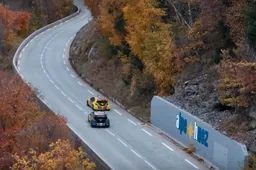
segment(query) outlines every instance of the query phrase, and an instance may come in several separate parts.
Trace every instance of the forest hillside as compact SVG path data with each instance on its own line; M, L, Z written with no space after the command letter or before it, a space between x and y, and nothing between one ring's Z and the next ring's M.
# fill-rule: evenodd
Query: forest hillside
M94 170L96 165L87 158L81 147L81 143L72 133L70 129L66 126L67 120L63 117L55 114L38 100L36 96L38 91L31 89L16 73L12 68L12 59L15 52L20 43L30 34L41 27L68 15L73 12L73 0L0 0L0 169L3 170L13 169L11 170L30 169L67 169Z
M162 0L85 0L85 4L89 7L95 19L81 29L74 41L71 48L71 60L75 68L84 80L89 81L95 89L100 89L126 107L133 114L145 122L149 121L149 114L150 101L154 95L160 95L210 124L222 133L247 145L249 151L256 152L256 2L244 0L206 0L202 1L196 0L182 0L178 1Z

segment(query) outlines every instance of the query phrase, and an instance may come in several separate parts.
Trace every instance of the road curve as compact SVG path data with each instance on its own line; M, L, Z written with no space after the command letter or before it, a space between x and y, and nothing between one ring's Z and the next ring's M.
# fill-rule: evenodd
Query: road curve
M173 144L158 134L155 130L148 126L144 126L140 124L141 122L119 107L115 103L110 102L112 110L108 113L111 123L111 127L107 129L96 129L91 128L87 121L87 116L92 110L86 106L86 99L92 96L101 94L95 90L81 80L73 70L68 60L69 56L69 47L75 35L92 17L89 10L82 4L83 0L78 0L74 2L81 10L80 14L69 20L54 27L48 29L35 37L29 41L28 45L24 47L17 59L17 68L19 73L25 81L29 82L33 87L38 89L43 98L42 100L54 111L64 116L68 119L68 126L110 167L115 170L168 170L172 169L179 170L188 170L199 169L206 170L208 168L197 161L181 150Z

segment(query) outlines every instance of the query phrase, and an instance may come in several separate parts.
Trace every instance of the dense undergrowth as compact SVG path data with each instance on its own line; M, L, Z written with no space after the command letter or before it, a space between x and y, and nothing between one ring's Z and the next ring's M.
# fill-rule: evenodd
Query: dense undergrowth
M114 0L84 0L85 4L90 8L95 19L96 25L102 39L107 39L103 46L109 49L99 55L109 55L112 61L114 57L121 62L114 62L119 69L121 63L122 71L121 79L131 91L131 95L135 91L142 95L152 96L156 94L163 96L171 95L175 93L175 86L177 85L179 76L185 72L190 76L188 69L203 70L196 67L208 68L213 71L213 78L217 78L218 82L216 89L218 93L219 106L223 109L227 108L234 113L244 117L250 117L250 120L256 119L256 115L252 113L256 102L256 9L256 5L255 1L238 0L227 0L223 1L219 0L192 1L182 0L171 4L164 0L148 0L130 1L124 0L120 1ZM133 100L139 101L134 96ZM98 56L94 60L100 60Z
M22 169L78 169L95 170L95 164L88 160L82 150L78 145L78 141L74 139L70 130L66 125L67 121L63 116L56 115L43 105L39 101L36 96L37 91L33 90L19 78L12 69L12 59L16 49L22 40L31 33L45 25L69 15L73 12L73 4L72 0L22 0L22 2L18 0L10 0L8 5L0 2L0 169L11 169L15 170Z

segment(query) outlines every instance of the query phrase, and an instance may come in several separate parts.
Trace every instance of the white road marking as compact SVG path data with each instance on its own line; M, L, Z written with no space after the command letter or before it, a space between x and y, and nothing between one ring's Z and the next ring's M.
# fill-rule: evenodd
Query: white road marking
M55 87L58 89L56 90L60 90L58 86L56 84Z
M69 97L68 100L72 102L73 103L75 102L71 99Z
M93 91L92 93L89 89L88 91L89 93L93 95Z
M66 48L64 48L64 53L66 50Z
M164 143L161 144L163 145L169 149L169 150L174 151L173 149Z
M117 138L119 142L120 142L125 146L127 147L127 144L122 141L121 139Z
M63 61L64 65L66 64L65 60Z
M47 74L45 69L43 69L44 73Z
M33 42L33 38L30 42L31 44Z
M21 74L22 79L24 79L24 76Z
M139 154L132 149L131 150L132 152L140 158L142 158Z
M74 78L76 77L72 74L70 75Z
M18 71L20 71L20 67L18 66L17 65Z
M83 112L87 115L89 114L87 112Z
M54 84L54 83L50 78L51 83Z
M64 53L62 57L65 58L65 57Z
M142 128L142 130L150 136L152 136L152 134L147 131L146 130Z
M129 119L128 120L129 122L135 125L136 125L136 123Z
M22 51L23 53L25 50L25 48L23 48Z
M120 115L122 115L122 113L118 112L115 108L114 111Z
M84 85L80 82L77 83L82 86Z
M189 161L190 160L185 159L185 161L194 167L194 168L199 169L199 168Z
M18 65L20 65L20 60L18 60Z
M66 67L67 71L70 71L68 67Z
M21 53L18 58L22 58L22 53Z
M61 91L61 94L66 97L66 94L65 93Z
M82 111L82 108L78 105L76 103L76 107L80 110Z
M156 170L156 168L148 162L149 161L144 160L149 166L155 170Z
M107 129L106 131L113 136L115 136L115 134L114 134Z
M47 73L46 75L49 80L50 78L48 74Z

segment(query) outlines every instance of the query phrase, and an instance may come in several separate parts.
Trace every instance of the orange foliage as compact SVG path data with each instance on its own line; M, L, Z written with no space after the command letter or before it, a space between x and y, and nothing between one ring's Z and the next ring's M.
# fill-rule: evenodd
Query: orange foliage
M4 44L7 46L4 48L8 48L14 40L16 35L20 35L23 34L23 36L27 33L29 20L30 20L30 14L27 12L16 12L9 10L8 6L3 6L1 3L0 6L0 20L1 22L4 26Z
M104 0L103 2L102 0L99 6L100 12L99 18L98 16L97 20L97 24L100 30L104 35L108 36L111 44L116 46L121 45L122 40L123 42L123 37L119 31L115 28L115 24L119 17L120 18L122 15L122 10L126 3L125 0L121 1L111 0Z
M30 151L28 156L21 157L16 154L14 156L16 162L12 167L13 170L28 169L40 169L38 170L48 169L52 170L54 169L65 170L63 169L72 170L94 170L96 166L87 159L86 159L84 154L81 148L77 150L72 149L72 148L69 141L65 140L59 140L55 143L49 144L50 150L49 152L42 153L39 155L33 150Z
M230 28L230 32L232 40L238 45L243 45L242 43L246 42L245 41L245 29L244 22L245 24L244 16L244 12L247 1L245 0L233 0L229 6L225 8L225 13L224 11L225 18L225 22Z
M36 151L36 152L41 153L47 150L48 148L48 144L59 139L68 139L72 136L71 135L70 131L66 125L67 121L62 117L61 116L57 116L51 113L47 113L44 117L37 122L31 127L22 133L18 135L17 134L16 140L19 141L14 148L13 151L14 152L22 153L23 151L27 151L32 148Z
M256 62L238 61L233 61L229 59L224 59L226 60L222 61L218 67L218 71L219 71L221 78L221 82L219 86L220 93L220 97L223 104L234 107L248 107L250 101L255 100L256 84ZM223 51L224 55L229 55L224 51Z
M40 112L40 109L36 102L34 102L33 96L34 92L18 77L14 76L10 73L0 72L0 131L0 158L7 152L8 153L12 152L13 146L16 142L15 137L22 129L26 128L32 125L36 121L40 119L44 114ZM4 165L1 162L4 160L0 160L0 166Z
M99 3L99 0L84 0L84 3L87 7L88 5L88 7L91 11L92 14L95 18L98 14L99 10L99 5L98 7Z

